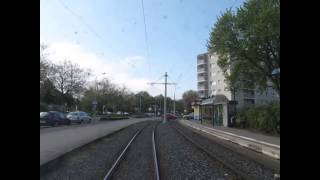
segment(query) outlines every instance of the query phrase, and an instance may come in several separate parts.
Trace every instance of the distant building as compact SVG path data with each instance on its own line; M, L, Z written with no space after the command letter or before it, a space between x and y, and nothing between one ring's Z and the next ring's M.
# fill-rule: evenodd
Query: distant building
M200 115L200 120L202 116L202 118L206 119L213 119L213 123L216 125L228 126L231 117L235 112L235 108L241 108L248 107L261 104L265 104L272 101L278 101L279 97L275 90L271 86L263 91L259 91L258 88L253 89L251 88L240 88L233 90L231 90L227 83L224 75L217 63L218 59L217 55L210 53L205 53L197 55L197 81L198 93L202 101L198 106L203 108L199 110L194 106L196 110L201 112L203 109L202 115ZM243 80L243 84L250 83L249 81Z

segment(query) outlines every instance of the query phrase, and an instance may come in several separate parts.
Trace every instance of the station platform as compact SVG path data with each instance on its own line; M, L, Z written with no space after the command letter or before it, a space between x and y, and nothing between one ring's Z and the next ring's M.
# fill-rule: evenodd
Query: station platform
M98 122L93 124L82 126L69 126L50 128L44 129L40 129L40 166L61 156L75 149L107 135L127 127L132 124L152 119L153 118L141 118L137 119L133 118L132 119L101 122Z
M264 154L273 158L280 160L280 137L270 136L252 132L246 130L226 127L218 126L213 126L209 124L203 123L201 125L201 121L193 120L178 120L181 124L195 129L203 132L207 134L212 135L225 140L230 141L237 144L242 146Z

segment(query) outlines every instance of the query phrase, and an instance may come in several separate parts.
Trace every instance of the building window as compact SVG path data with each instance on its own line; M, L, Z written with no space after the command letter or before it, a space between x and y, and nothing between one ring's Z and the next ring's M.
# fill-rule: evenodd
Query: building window
M220 80L218 80L218 84L220 84Z
M221 92L221 89L218 89L218 92Z
M215 81L211 83L213 84L211 85L216 85L216 81Z

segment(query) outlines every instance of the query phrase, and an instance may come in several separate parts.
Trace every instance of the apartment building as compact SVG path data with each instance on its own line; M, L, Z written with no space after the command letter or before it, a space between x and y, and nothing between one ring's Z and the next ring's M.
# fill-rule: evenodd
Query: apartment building
M244 88L236 89L232 91L228 86L224 75L217 63L218 59L217 55L209 53L204 53L197 56L197 67L198 93L201 98L207 98L213 96L220 95L224 95L228 100L232 101L236 101L239 108L254 105L260 104L264 104L269 102L279 100L279 96L276 92L271 86L264 91L260 91L256 88L257 89ZM248 83L244 81L243 84Z
M204 53L197 56L197 81L198 92L202 102L195 103L193 106L194 110L194 119L207 120L211 122L216 126L228 126L232 124L233 118L237 110L243 108L261 104L265 104L272 101L278 101L279 97L275 90L270 87L263 91L259 91L258 88L253 89L248 87L250 87L250 81L243 80L241 84L243 88L238 88L232 91L228 86L226 79L221 69L217 64L218 56L214 54L208 53Z

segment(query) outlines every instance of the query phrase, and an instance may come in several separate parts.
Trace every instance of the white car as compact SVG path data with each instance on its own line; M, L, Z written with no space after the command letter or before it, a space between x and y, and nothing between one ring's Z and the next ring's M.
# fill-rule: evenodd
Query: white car
M122 113L123 112L119 111L115 114L120 115L122 115Z
M122 113L127 116L130 114L127 112Z
M80 124L85 123L90 123L92 122L92 118L86 113L81 111L77 111L75 112L71 112L67 114L67 118L72 122L70 123L76 123Z

